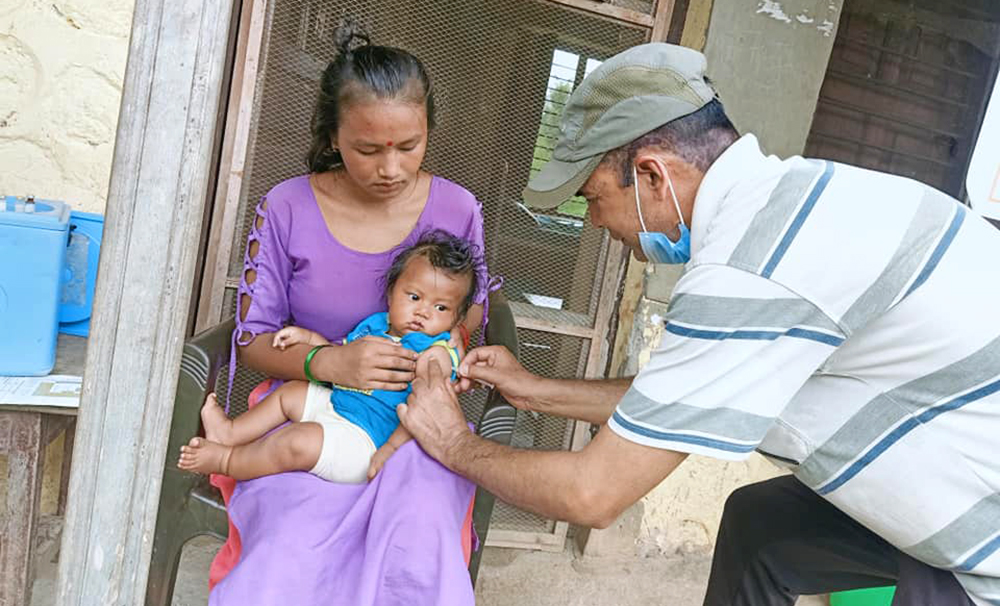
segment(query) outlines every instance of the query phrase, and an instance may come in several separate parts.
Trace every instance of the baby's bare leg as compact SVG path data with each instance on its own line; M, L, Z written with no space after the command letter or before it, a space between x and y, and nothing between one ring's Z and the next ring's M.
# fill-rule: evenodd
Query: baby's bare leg
M243 445L229 446L194 437L189 444L181 448L182 452L178 465L181 469L204 474L220 473L238 480L247 480L288 471L309 471L314 468L321 452L323 441L323 429L317 423L305 422L288 426L258 441Z
M287 421L299 421L302 416L309 383L301 381L289 381L278 388L257 405L235 419L228 419L212 393L207 400L201 414L207 440L224 445L248 444Z

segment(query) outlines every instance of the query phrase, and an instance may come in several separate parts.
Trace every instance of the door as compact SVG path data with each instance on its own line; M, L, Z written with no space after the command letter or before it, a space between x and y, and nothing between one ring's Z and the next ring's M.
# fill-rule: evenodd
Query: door
M806 149L808 156L822 157L918 179L960 199L964 197L964 177L981 120L986 95L995 74L1000 34L1000 4L989 0L846 0Z

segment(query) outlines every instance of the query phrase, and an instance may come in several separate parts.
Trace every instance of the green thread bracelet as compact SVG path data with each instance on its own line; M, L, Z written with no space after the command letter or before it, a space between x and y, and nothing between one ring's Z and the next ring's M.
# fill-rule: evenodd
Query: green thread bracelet
M311 362L317 352L330 345L317 345L307 355L304 362L304 373L308 381L315 384L322 384L313 375L310 368Z

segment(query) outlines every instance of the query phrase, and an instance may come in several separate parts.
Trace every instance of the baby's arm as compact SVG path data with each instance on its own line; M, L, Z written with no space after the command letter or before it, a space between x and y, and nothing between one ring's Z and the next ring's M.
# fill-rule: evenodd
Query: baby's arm
M293 326L288 326L275 333L272 344L274 348L284 351L288 347L302 343L312 346L326 345L330 342L318 333L304 328Z
M418 357L415 372L416 377L424 377L428 376L428 370L430 359L436 359L439 366L444 374L450 377L453 371L457 370L458 364L460 361L460 353L455 348L438 345L433 345L422 352Z
M368 472L368 479L370 480L374 478L394 452L405 443L413 438L401 423L391 435L385 444L380 447L372 457Z

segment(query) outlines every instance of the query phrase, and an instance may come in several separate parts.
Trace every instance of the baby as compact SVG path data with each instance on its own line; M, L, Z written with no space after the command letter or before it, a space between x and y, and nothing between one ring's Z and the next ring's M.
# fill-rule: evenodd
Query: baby
M287 381L245 414L230 420L211 393L201 411L206 438L194 437L181 451L178 468L199 473L221 473L241 481L292 470L308 471L332 482L360 483L375 476L392 453L411 438L397 417L396 406L404 402L411 391L359 390L335 385L331 388L303 381ZM452 367L453 378L459 362L458 352L449 345L450 331L464 319L477 289L477 256L472 244L441 231L431 232L395 258L385 278L388 312L377 313L365 319L343 340L344 344L366 336L386 337L420 354L415 374L426 373L430 359L437 357L442 368ZM279 350L298 343L330 345L320 334L300 327L286 327L275 334L273 344ZM262 439L258 439L288 421L294 423Z

